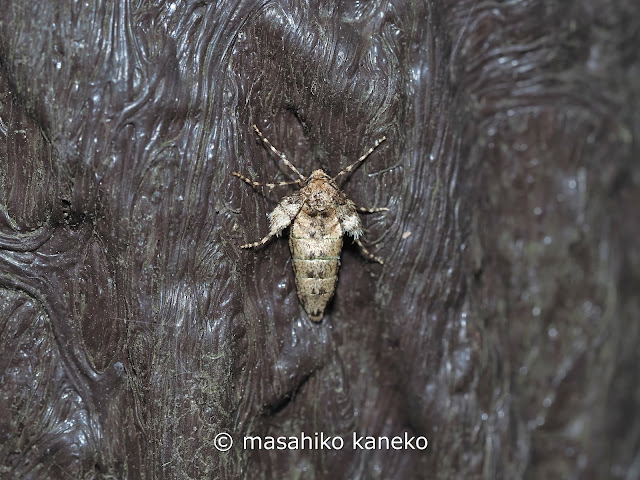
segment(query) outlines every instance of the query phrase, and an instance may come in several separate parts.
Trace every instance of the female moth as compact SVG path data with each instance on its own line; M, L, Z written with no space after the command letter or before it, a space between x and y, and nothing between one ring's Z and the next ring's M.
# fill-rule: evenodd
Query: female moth
M362 224L357 212L368 213L387 211L387 208L366 209L356 206L338 187L336 181L339 177L350 173L372 153L379 144L386 140L384 136L376 141L373 146L355 162L331 178L321 169L316 170L308 177L303 176L289 160L270 143L254 124L253 128L261 139L299 178L293 181L262 184L254 181L236 172L232 174L253 187L265 186L271 189L277 186L296 184L302 188L291 195L284 197L269 215L270 229L269 234L259 241L240 246L245 249L257 247L265 244L274 236L279 236L282 230L293 224L289 236L289 242L299 300L312 321L318 322L322 319L325 309L335 290L344 234L351 235L356 243L369 258L382 264L383 260L369 253L359 239L362 234Z

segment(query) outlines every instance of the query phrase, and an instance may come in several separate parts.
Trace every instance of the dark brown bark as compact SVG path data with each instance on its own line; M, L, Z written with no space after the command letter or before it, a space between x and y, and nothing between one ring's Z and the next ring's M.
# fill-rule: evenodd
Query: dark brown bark
M636 478L640 475L640 322L639 184L640 10L636 0L573 0L373 2L94 2L5 0L0 5L0 472L8 478L361 478L447 479ZM230 174L235 170L264 181L289 180L287 169L261 145L251 128L254 123L305 175L320 167L334 176L384 134L389 138L343 187L358 205L391 209L365 218L365 244L385 259L384 267L367 261L347 240L336 294L319 325L310 322L297 299L287 241L279 239L254 252L238 248L268 232L266 215L288 188L260 196ZM244 435L299 436L303 433L345 438L344 449L250 450L241 447ZM351 449L352 433L374 436L426 436L427 450ZM236 444L227 452L218 452L213 439L228 431Z

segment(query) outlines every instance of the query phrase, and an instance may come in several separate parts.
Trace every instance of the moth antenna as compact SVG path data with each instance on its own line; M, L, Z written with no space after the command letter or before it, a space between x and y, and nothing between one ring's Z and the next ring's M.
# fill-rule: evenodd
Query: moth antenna
M274 153L282 160L284 164L294 172L302 181L306 181L306 177L300 173L297 169L287 158L285 154L276 149L262 133L254 123L253 128L265 144L265 145L269 147L273 153Z
M295 184L301 186L302 186L302 181L299 179L288 181L279 182L273 183L263 183L255 181L250 178L243 175L237 172L232 172L232 176L233 175L246 183L251 186L256 188L261 187L267 187L270 191L277 187L291 185Z
M375 141L373 146L363 154L360 158L337 174L332 180L335 181L342 175L349 174L361 163L365 161L370 154L384 141L386 140L386 135Z

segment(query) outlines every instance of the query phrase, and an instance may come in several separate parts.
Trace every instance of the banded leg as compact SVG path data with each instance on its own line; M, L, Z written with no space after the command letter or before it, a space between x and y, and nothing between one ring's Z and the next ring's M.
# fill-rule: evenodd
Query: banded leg
M266 244L272 237L280 235L283 230L288 227L298 214L303 204L303 202L299 193L294 194L283 198L282 200L269 215L270 223L270 230L267 236L256 242L240 246L244 249L253 248Z
M248 249L258 247L266 244L269 240L275 236L279 236L283 229L287 227L290 223L290 221L282 221L283 225L274 225L273 218L273 213L270 215L272 219L270 231L265 237L258 241L252 243L241 245L240 248L244 249Z
M386 135L375 141L373 146L366 152L355 162L338 173L333 179L334 181L338 179L341 175L349 174L351 172L371 154L382 142L386 140Z
M389 209L384 207L380 208L374 208L370 209L362 207L356 207L357 211L361 212L362 213L375 213L379 212L388 211Z
M276 154L283 162L289 168L302 180L306 179L286 157L284 153L282 153L276 149L262 133L257 127L256 125L252 125L254 129L266 146L270 148L272 152Z
M377 262L382 265L384 264L384 263L383 259L370 253L362 243L359 239L354 239L355 243L360 247L364 255L368 257L370 259Z
M232 172L233 175L237 177L241 180L253 187L266 187L270 190L276 187L289 185L296 184L300 185L300 180L289 181L274 183L260 183L253 180L249 178L244 176L237 172Z
M248 249L257 247L265 244L273 237L277 235L277 233L270 232L269 234L259 241L253 243L241 245L240 248L244 249Z

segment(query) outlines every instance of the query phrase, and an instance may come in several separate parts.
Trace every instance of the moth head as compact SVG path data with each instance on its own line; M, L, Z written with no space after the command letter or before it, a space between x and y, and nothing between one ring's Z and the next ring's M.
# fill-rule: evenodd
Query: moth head
M335 188L332 180L323 170L319 169L312 172L307 181L306 194L307 198L306 205L311 212L323 212L333 207Z
M309 177L308 178L308 182L319 181L317 180L325 181L330 179L330 178L322 169L318 169L314 171L313 171Z

